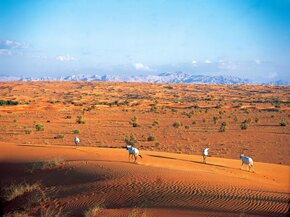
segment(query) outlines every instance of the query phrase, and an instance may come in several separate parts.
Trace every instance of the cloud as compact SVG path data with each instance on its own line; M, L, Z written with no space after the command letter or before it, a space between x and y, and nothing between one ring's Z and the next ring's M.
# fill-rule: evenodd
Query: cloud
M213 62L210 60L205 60L204 63L209 64Z
M21 53L21 50L29 47L28 46L28 45L24 43L23 43L13 40L5 39L7 40L0 40L0 55L5 55L10 56L15 55Z
M137 63L133 64L133 65L136 70L145 71L151 71L150 67L147 66L141 63Z
M23 43L13 40L5 39L7 40L0 40L0 50L7 49L7 50L12 49L23 49L28 47L27 44Z
M261 64L261 60L257 59L256 61L255 59L255 62L258 66L259 65Z
M218 61L218 68L221 69L230 70L232 71L237 69L238 68L238 64L234 62L230 61L227 61L222 60Z
M77 59L69 55L62 55L64 56L60 55L56 57L56 61L57 60L61 62L67 62L74 61Z
M276 72L270 72L266 74L266 78L270 79L274 79L274 78L278 77L278 73Z
M196 60L192 60L192 64L196 64L198 62Z

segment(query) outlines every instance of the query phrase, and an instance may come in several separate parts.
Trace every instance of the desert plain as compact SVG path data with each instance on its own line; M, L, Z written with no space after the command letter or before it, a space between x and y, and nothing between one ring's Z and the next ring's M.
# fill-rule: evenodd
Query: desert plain
M2 82L0 86L0 168L1 202L0 215L9 216L173 216L287 216L289 212L290 186L290 132L288 123L290 118L290 86L171 84L98 82ZM129 143L138 148L142 157L136 163L128 161L128 152L124 147ZM242 171L239 157L241 153L254 159L254 172L248 172L245 166ZM201 152L205 147L210 147L206 165L202 161ZM81 141L79 145L75 145L73 139L77 136Z

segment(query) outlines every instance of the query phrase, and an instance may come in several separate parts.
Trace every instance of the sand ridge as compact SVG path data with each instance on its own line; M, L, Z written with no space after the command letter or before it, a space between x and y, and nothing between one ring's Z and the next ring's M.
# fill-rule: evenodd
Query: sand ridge
M3 148L15 150L7 156L7 152L1 152L0 158L1 162L1 185L16 177L21 179L19 175L29 182L40 180L45 187L47 194L54 195L54 199L48 203L67 212L70 211L72 216L78 216L82 214L83 210L98 203L106 208L98 213L105 216L124 213L124 217L131 212L145 212L149 215L164 216L167 209L172 209L176 216L189 216L194 214L200 216L218 213L217 216L247 214L247 215L278 216L287 212L290 195L289 188L289 166L268 164L255 162L256 173L251 173L239 170L240 162L236 160L213 158L208 159L209 165L201 164L201 156L195 156L160 152L142 151L143 159L136 164L128 162L127 150L119 149L84 147L64 147L25 146L0 143ZM20 165L27 167L33 162L51 158L55 156L61 157L67 160L62 168L46 171L38 171L33 174L26 173L22 168L16 168ZM8 167L12 173L5 173ZM32 155L35 150L39 155Z

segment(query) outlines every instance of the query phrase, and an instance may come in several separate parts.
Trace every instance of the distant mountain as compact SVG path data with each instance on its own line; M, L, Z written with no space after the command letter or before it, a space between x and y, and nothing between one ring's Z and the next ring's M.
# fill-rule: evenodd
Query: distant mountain
M111 75L105 75L101 76L97 75L88 75L84 74L80 75L72 75L64 77L60 77L56 78L52 77L42 77L38 78L28 77L0 77L0 81L100 81L123 82L142 82L165 83L179 83L202 84L255 84L250 80L232 76L221 76L223 75L218 76L198 75L191 75L186 73L180 72L165 72L167 73L162 73L158 75L143 75L133 76ZM290 84L286 81L278 80L280 81L275 81L267 83L262 84L269 85L280 85L287 86Z

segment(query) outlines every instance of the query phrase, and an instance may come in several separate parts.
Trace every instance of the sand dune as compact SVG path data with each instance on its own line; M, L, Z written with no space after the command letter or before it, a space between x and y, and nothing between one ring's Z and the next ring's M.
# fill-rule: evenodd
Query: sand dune
M1 142L0 162L1 186L8 186L13 179L19 183L24 182L31 183L40 182L45 194L51 199L25 210L31 215L39 213L43 207L55 207L55 209L62 209L63 213L69 213L69 216L82 216L85 210L96 205L103 207L96 212L96 216L229 216L286 216L290 197L289 184L289 166L270 164L255 162L255 173L239 170L241 161L209 157L207 165L201 163L201 156L148 151L142 151L143 159L136 164L128 162L128 155L126 149L61 146L31 145L18 145ZM64 164L56 168L29 172L29 168L36 162L47 160L60 157L65 160ZM19 202L21 196L9 202L3 202L4 214L29 205Z

